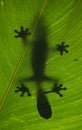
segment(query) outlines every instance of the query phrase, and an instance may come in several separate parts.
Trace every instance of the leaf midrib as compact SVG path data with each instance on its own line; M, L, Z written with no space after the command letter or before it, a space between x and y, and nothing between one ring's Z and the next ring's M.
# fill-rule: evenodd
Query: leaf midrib
M35 31L39 22L40 18L41 17L47 3L47 0L45 0L45 2L43 4L39 14L38 18L36 22L32 33L27 45L26 46L23 52L20 57L17 65L11 79L7 88L1 100L0 105L0 110L2 110L4 103L5 103L11 88L13 83L15 79L19 69L24 58L26 53L27 53L29 46L33 37Z

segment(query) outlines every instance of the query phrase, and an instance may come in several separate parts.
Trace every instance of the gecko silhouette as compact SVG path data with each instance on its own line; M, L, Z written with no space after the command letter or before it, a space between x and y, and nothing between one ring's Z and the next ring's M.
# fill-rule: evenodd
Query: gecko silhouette
M47 57L48 51L48 46L46 38L46 30L44 25L44 21L43 23L42 19L40 19L39 24L36 29L36 35L38 36L35 36L36 38L32 45L33 46L31 58L31 64L32 62L31 66L32 64L33 75L29 77L27 77L23 79L22 80L23 84L25 82L31 81L29 82L35 81L37 85L37 109L41 117L46 118L44 119L48 119L52 116L52 112L51 107L45 94L41 84L45 81L56 82L56 79L53 78L46 75L45 73L45 69Z
M31 62L33 73L33 75L29 77L23 78L21 81L22 84L26 83L24 82L28 82L31 81L29 82L35 81L37 85L37 109L41 117L46 118L44 119L48 119L52 116L52 112L51 107L49 103L48 98L46 96L42 87L42 82L47 81L52 82L54 83L58 81L58 79L47 76L45 73L46 62L48 53L48 45L46 37L47 37L47 33L45 32L47 32L45 27L44 22L41 18L38 25L39 26L37 26L35 34L38 36L35 36L35 40L32 45L33 49L32 50L31 58Z

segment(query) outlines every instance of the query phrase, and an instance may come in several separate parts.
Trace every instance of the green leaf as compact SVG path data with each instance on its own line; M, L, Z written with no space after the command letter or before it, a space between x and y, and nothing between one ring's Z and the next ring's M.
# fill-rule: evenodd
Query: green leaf
M82 66L81 64L82 50L82 1L70 0L66 1L66 0L60 1L62 0L50 0L52 1L46 0L22 0L1 0L0 3L0 84L1 82L0 89L0 129L3 130L36 130L40 129L41 130L48 130L46 129L52 130L56 129L57 130L81 130L82 126L82 91L81 86L82 82L81 78ZM15 38L16 33L14 31L16 28L19 32L21 26L24 26L24 29L28 28L31 33L26 39L19 38ZM64 97L60 97L57 93L52 93L51 91L55 83L61 84L65 87L68 89L65 91L61 91L61 95L62 93ZM16 87L21 85L21 83L25 85L29 89L31 96L26 95L25 93L23 97L20 97L21 92L15 93ZM67 49L69 53L65 53L62 55L57 51L56 47L57 43L59 45L63 42L65 42L65 45L70 45ZM44 92L48 92L48 94L44 94Z

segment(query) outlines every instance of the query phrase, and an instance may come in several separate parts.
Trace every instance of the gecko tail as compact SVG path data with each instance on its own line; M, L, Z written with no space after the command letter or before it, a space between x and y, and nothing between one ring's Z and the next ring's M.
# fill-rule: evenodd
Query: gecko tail
M46 96L45 95L43 90L39 85L37 95L37 108L40 115L42 117L46 119L48 119L52 116L52 112L51 107Z

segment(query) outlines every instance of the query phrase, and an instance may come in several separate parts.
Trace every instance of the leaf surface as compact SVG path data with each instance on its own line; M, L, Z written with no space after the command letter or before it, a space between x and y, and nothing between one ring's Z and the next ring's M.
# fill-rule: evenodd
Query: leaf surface
M0 130L10 130L12 127L12 130L39 130L37 129L44 130L48 130L46 129L52 130L56 129L57 130L81 130L82 126L82 91L81 86L82 82L81 78L82 68L81 62L82 63L81 57L82 57L82 0L75 1L77 0L70 1L72 0L65 1L57 0L46 1L42 0L41 1L35 0L22 0L24 1L18 0L1 0L0 5L0 20L1 18L0 27L0 73L1 71L0 78L1 83L0 88L0 111L1 109L0 116ZM37 104L40 104L40 101L44 100L41 95L40 98L39 96L42 92L38 92L38 88L42 88L43 92L52 90L53 84L57 82L59 84L63 84L63 87L66 87L68 89L65 91L61 91L64 97L59 97L59 95L55 93L50 93L45 95L46 97L43 96L48 104L52 111L52 116L48 119L43 118L39 113L40 112L37 108ZM29 28L31 35L27 37L27 43L20 38L16 39L14 36L15 34L14 29L20 30L20 26L24 26L24 28ZM16 88L22 81L29 89L32 96L28 96L26 93L23 97L20 97L21 92L15 93ZM61 55L56 49L56 44L60 44L63 42L70 47L67 48L68 52ZM39 56L45 56L44 61L38 59ZM45 77L43 80L42 76L43 72L41 72L45 70ZM46 47L48 52L47 57L45 54ZM44 45L39 47L38 44L39 44L44 43ZM34 46L36 51L34 53L33 51ZM45 66L41 66L44 64L45 60L46 60ZM43 107L38 107L42 111ZM40 50L43 48L43 54ZM36 63L34 67L34 58ZM41 71L36 67L40 67ZM54 82L51 80L53 77ZM33 58L32 57L33 54L35 54ZM37 96L39 99L37 101ZM41 76L38 75L41 73ZM52 81L46 81L50 80ZM38 56L37 55L38 51Z

